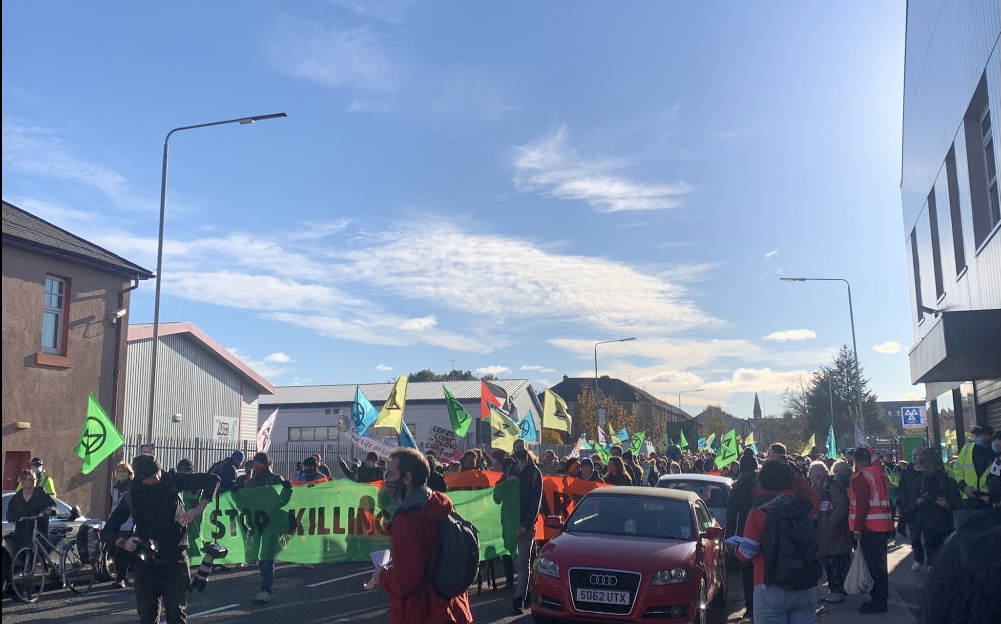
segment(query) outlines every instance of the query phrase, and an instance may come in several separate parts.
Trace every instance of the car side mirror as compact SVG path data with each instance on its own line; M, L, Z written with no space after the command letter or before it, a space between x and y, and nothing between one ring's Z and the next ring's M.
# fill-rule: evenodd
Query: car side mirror
M550 515L545 517L544 525L546 528L557 529L562 529L564 523L563 522L560 516Z
M73 506L71 509L71 516L70 520L76 520L82 518L83 516L78 506Z
M706 539L716 540L720 540L724 539L724 531L721 527L715 526L710 526L704 531L703 536Z

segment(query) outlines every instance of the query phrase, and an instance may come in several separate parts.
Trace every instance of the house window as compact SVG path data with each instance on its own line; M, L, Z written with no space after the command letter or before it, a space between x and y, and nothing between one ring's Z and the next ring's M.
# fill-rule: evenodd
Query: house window
M42 333L41 348L43 352L64 355L65 351L67 325L66 320L67 280L52 276L47 276L45 280L45 286L43 306Z
M956 275L960 275L967 267L966 261L963 228L958 185L958 179L955 150L953 146L949 151L946 158L946 167L952 236Z
M338 427L323 427L291 427L288 429L289 433L288 441L321 441L334 440L338 439Z
M937 211L937 204L934 187L927 199L928 212L930 228L933 270L936 298L940 300L945 293L944 289L939 230L939 225Z
M1001 221L1001 201L999 201L999 188L997 167L990 112L989 108L985 108L980 124L981 137L985 170L990 227L992 228Z

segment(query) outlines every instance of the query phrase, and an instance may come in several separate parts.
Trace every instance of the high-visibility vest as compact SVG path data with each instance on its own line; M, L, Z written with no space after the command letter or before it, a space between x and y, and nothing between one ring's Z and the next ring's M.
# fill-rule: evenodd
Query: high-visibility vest
M960 452L956 460L953 477L957 481L964 481L966 485L977 491L978 495L986 494L987 490L986 483L986 478L989 471L985 469L978 479L973 461L973 450L976 443L971 441L966 444ZM963 496L968 498L964 489Z
M865 520L865 527L856 527L857 505L856 497L854 488L849 487L849 530L861 532L864 528L874 532L892 532L894 529L889 498L889 482L881 467L877 465L870 465L857 473L852 480L864 478L868 483L870 490L869 510Z

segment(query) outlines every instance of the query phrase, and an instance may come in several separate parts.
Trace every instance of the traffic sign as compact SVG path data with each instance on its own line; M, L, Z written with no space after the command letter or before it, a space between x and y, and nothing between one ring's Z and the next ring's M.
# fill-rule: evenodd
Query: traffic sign
M901 412L902 424L904 429L920 428L924 428L928 426L927 417L927 413L924 405L916 406L902 407Z

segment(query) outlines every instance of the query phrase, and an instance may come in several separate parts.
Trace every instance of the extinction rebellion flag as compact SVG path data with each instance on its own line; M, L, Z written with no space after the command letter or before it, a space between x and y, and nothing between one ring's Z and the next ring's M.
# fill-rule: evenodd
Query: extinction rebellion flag
M88 393L88 405L86 418L81 435L80 440L74 449L75 454L83 460L82 473L86 475L93 471L97 466L123 444L122 437L92 394Z

